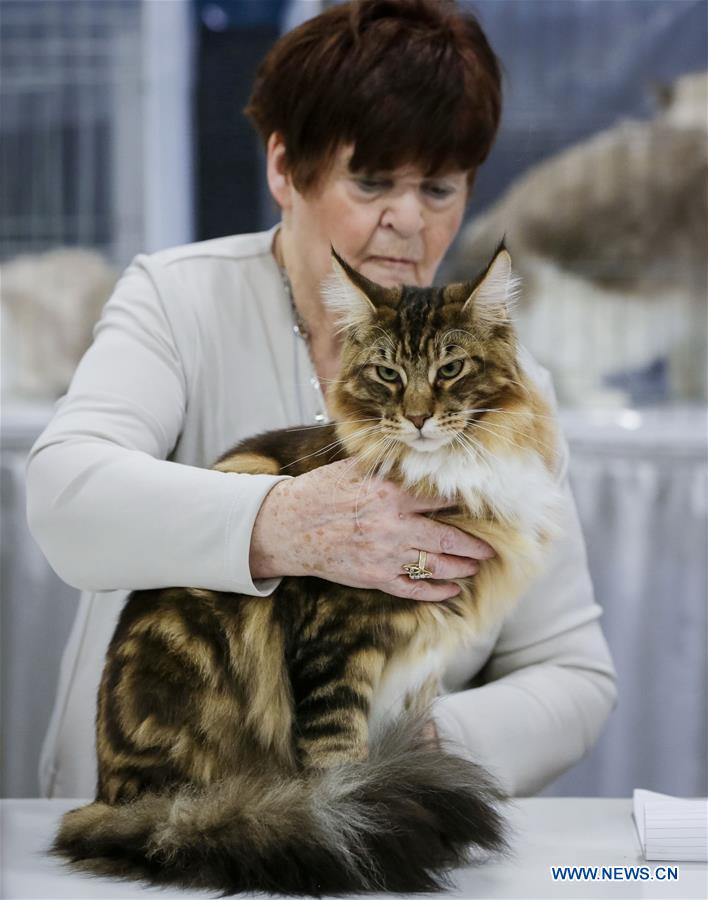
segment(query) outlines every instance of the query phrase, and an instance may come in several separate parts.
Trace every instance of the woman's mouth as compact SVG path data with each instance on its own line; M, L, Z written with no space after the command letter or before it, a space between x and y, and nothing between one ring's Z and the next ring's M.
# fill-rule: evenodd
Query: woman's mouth
M409 258L377 255L369 256L369 259L386 264L414 266L415 261Z
M403 280L407 278L410 282L411 276L415 274L416 261L408 258L383 256L369 256L367 260L370 263L389 272L394 276Z

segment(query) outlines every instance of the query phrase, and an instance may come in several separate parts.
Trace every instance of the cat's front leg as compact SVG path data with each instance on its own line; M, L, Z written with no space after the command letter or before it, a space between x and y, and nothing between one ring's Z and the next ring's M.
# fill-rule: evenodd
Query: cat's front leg
M338 643L311 645L303 649L294 662L291 674L295 704L294 740L298 758L304 769L325 769L344 762L365 759L368 753L369 726L368 722L372 696L380 679L385 661L384 651L373 646L360 646L356 651L349 651Z

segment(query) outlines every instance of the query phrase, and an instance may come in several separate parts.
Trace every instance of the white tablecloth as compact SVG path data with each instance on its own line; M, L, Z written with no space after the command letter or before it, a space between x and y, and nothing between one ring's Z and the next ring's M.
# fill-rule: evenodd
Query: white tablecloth
M511 857L454 873L454 888L445 895L461 898L541 898L545 900L579 898L706 898L708 867L698 863L646 863L642 858L631 815L630 799L535 798L516 801L508 813L513 829ZM4 800L1 808L3 841L2 894L3 900L51 900L89 898L132 900L139 898L203 898L209 894L166 889L157 893L132 882L125 883L75 874L42 853L52 837L61 813L78 805L79 801ZM625 867L648 867L648 873L656 878L657 866L678 866L679 881L552 881L551 866L593 866L620 867L625 878ZM383 900L383 895L369 895L372 900Z

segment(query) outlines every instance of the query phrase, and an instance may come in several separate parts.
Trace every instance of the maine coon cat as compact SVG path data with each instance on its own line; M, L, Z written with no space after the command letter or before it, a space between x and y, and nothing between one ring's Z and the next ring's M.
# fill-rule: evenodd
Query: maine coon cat
M299 474L346 457L362 472L377 472L419 494L445 497L450 506L435 516L488 541L497 551L474 578L460 579L461 593L450 601L425 603L312 578L286 577L269 598L176 587L131 593L110 644L100 688L97 718L98 783L96 801L65 815L52 850L86 871L234 893L249 890L314 895L376 890L423 891L440 887L449 868L470 860L470 854L505 848L502 793L482 767L430 743L426 731L428 710L450 655L487 623L507 614L530 580L542 569L548 546L559 529L555 431L550 409L519 364L519 351L507 307L515 286L509 254L501 246L475 281L438 288L383 288L362 277L335 254L328 301L340 317L344 338L340 376L327 395L333 424L268 432L242 442L214 463L223 472ZM430 415L420 433L403 415Z
M708 234L708 72L699 72L681 77L661 97L662 106L651 120L622 122L536 164L514 182L501 198L464 229L447 275L454 277L485 260L502 232L524 285L515 317L520 338L539 361L551 371L561 401L569 404L612 405L672 400L699 401L707 398L708 268L705 263Z

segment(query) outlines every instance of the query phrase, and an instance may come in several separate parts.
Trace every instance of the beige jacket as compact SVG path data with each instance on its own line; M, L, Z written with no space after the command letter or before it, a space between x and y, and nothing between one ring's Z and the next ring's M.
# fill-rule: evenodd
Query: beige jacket
M106 648L128 590L180 584L267 596L279 579L252 581L248 564L251 528L266 493L281 477L225 474L204 468L238 440L259 431L313 422L319 398L312 384L314 372L304 343L294 335L291 312L271 250L272 232L227 237L138 256L126 270L95 329L94 338L54 416L30 453L27 474L29 527L55 571L82 592L79 610L63 660L55 707L42 756L40 778L44 795L88 797L94 794L96 771L93 729L96 693ZM615 701L615 677L588 574L584 546L563 464L561 471L570 521L568 536L558 543L546 573L521 600L515 612L462 651L447 672L446 687L451 693L436 702L438 730L496 773L511 793L528 796L580 759L594 743ZM527 372L552 396L549 374L526 357Z

